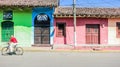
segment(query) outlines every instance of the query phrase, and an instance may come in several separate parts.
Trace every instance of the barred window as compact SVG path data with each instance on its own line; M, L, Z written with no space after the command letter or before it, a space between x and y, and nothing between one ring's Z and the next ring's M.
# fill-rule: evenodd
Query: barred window
M4 11L3 14L3 20L12 20L13 18L13 11Z
M117 38L120 38L120 22L117 22L116 25L116 34Z
M64 38L66 34L65 27L66 24L64 23L57 23L56 26L57 24L56 28L57 26L56 32L56 36L59 37L63 37L64 35Z

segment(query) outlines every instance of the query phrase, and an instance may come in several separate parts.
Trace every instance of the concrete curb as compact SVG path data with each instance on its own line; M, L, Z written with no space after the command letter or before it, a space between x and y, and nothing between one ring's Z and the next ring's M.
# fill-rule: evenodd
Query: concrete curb
M45 47L23 47L25 53L26 52L81 52L88 53L86 52L99 53L110 53L110 52L114 53L118 52L117 53L119 52L120 54L120 50L82 50L78 49L80 50L72 49L51 49L50 47L46 48L47 47L43 48ZM3 47L0 47L0 52L2 48Z
M54 50L23 50L26 52L81 52L88 53L86 52L97 53L111 53L109 52L114 53L120 53L120 50L101 50L97 51L91 50L56 50L52 49Z

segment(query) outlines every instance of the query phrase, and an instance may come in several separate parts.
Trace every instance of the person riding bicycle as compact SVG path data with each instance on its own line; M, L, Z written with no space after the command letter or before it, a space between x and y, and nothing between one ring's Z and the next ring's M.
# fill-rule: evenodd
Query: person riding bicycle
M12 34L11 37L8 43L7 44L8 46L3 47L1 50L1 54L4 55L14 55L12 54L17 55L23 55L24 51L22 47L19 47L17 46L18 44L17 45L18 41L17 40Z
M15 39L14 35L11 35L9 43L10 50L10 54L11 53L15 52L13 50L13 48L15 48L18 42L16 38Z

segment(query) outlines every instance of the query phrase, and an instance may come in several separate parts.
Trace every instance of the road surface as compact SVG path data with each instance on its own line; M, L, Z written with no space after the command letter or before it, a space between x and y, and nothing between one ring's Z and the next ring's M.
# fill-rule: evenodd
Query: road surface
M76 52L25 52L24 55L20 56L15 55L9 56L4 56L0 55L0 67L120 67L120 53L84 53L80 52L82 53Z

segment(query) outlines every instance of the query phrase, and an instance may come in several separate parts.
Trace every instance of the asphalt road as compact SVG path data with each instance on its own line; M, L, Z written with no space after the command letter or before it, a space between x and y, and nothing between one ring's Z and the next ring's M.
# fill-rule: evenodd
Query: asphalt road
M4 56L0 55L0 67L120 67L120 53L87 53L71 52L25 52L24 55L20 56L15 55L9 56Z

